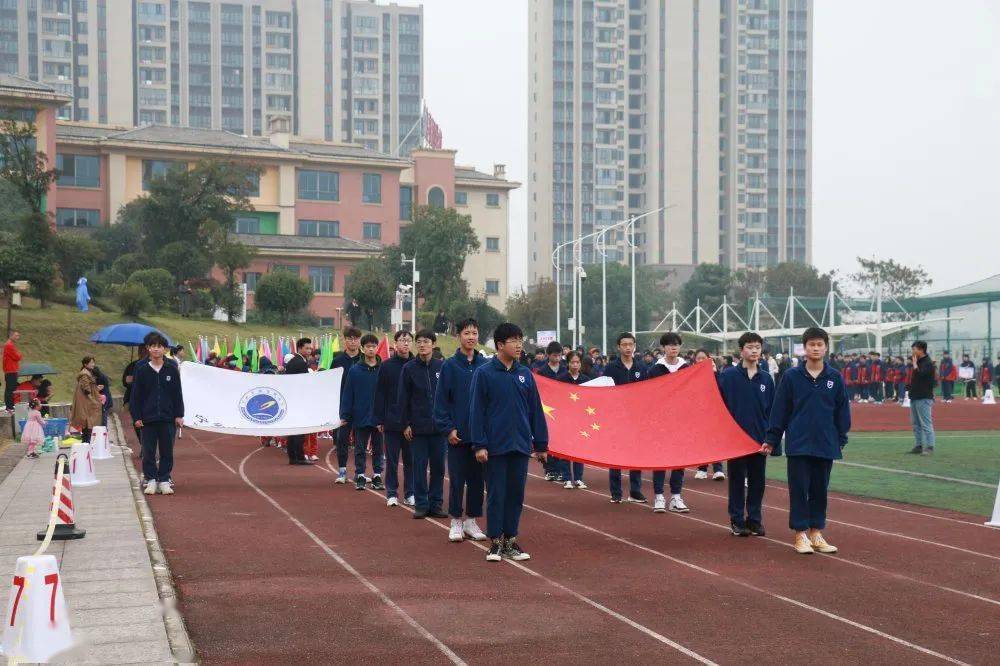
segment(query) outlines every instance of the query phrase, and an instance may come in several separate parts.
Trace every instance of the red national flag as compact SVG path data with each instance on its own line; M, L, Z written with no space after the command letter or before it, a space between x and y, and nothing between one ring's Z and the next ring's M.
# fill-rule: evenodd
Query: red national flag
M442 148L443 137L439 126L424 106L425 126L425 140L430 147L439 150Z
M383 362L388 360L390 358L389 347L389 343L387 334L384 334L383 338L379 343L376 352L377 354Z
M549 433L549 451L559 457L603 467L627 469L672 469L697 466L759 452L760 446L735 423L724 404L709 363L700 363L691 369L646 381L614 387L578 386L536 376Z

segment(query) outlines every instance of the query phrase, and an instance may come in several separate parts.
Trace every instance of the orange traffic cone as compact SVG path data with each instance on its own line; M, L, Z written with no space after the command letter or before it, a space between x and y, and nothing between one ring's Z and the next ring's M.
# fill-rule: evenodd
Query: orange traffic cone
M75 513L72 495L72 481L66 454L60 454L57 458L55 472L57 479L60 465L64 468L61 487L57 488L54 481L53 492L53 502L58 502L56 514L57 519L52 538L54 540L80 539L86 536L86 530L77 528L75 524ZM40 542L45 539L47 528L37 533L37 538ZM50 502L50 513L53 507Z

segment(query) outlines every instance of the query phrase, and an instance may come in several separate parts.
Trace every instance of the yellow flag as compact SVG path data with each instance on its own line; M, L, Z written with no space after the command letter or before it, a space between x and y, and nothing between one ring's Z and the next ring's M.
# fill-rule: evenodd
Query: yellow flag
M334 354L340 351L339 335L334 335L332 344L331 349Z

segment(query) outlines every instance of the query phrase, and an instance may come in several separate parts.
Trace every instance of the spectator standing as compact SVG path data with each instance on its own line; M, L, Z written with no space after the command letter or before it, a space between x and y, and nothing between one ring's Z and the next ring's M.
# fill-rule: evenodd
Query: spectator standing
M934 398L935 367L928 355L926 342L919 340L912 343L911 370L911 378L908 388L911 404L911 421L916 443L909 453L928 455L933 453L935 446L935 435L933 426L932 409Z
M18 376L22 355L16 344L20 337L19 331L15 330L11 330L8 339L4 345L2 356L2 363L4 375L4 400L6 409L10 414L13 410L14 402L14 392L18 382Z

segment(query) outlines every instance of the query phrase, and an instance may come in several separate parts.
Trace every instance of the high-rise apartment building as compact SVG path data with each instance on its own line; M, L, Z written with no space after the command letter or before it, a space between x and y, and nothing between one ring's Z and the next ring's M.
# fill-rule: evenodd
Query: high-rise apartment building
M270 130L291 131L300 136L356 143L391 154L420 117L422 92L422 8L353 0L0 0L0 71L38 80L74 97L73 104L60 109L61 118L122 125L157 124L219 129L250 135L268 134ZM419 132L413 132L401 152L417 145Z
M811 65L807 57L812 0L531 0L529 7L529 282L553 277L551 251L561 243L640 214L666 208L635 223L638 264L677 265L722 262L733 267L809 259L809 165ZM617 259L628 250L621 232L610 239L611 253ZM592 242L582 245L583 263L599 260ZM567 269L573 260L569 251L561 252L561 262Z

